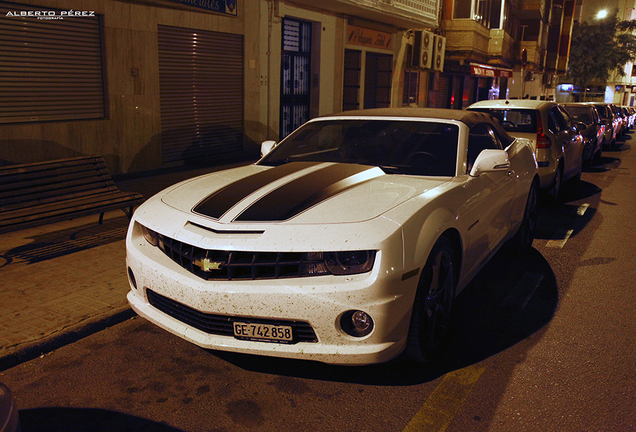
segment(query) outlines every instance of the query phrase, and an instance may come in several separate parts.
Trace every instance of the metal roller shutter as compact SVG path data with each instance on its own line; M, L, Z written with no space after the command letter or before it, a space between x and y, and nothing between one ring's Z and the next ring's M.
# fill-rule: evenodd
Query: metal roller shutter
M162 157L164 164L213 157L218 154L235 152L243 150L243 35L238 35L159 25L158 29L159 41L159 72L160 78Z
M450 85L450 76L440 73L439 78L437 91L435 95L435 101L433 107L436 108L449 108L449 103L450 99L449 95Z
M106 117L100 16L84 16L76 17L62 16L60 10L29 5L0 2L0 123L17 123L62 120L97 119ZM47 16L22 16L37 12Z

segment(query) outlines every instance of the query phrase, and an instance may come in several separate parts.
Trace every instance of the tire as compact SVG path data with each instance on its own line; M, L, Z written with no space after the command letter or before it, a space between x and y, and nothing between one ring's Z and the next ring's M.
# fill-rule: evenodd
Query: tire
M408 360L420 362L430 361L436 356L445 337L450 319L450 312L455 292L454 253L451 242L442 235L435 244L428 258L421 275L413 307L405 355Z
M520 226L515 236L507 242L515 252L530 249L534 240L537 223L538 193L537 181L533 181L529 191L522 221Z
M563 174L563 169L560 163L556 171L554 181L553 179L553 184L549 192L549 195L554 202L558 202L562 184Z
M577 182L581 180L583 169L583 160L581 157L581 164L580 164L578 172L576 176L572 178L572 182Z
M599 165L601 162L602 157L603 145L601 145L597 151L593 156L592 161L593 165Z

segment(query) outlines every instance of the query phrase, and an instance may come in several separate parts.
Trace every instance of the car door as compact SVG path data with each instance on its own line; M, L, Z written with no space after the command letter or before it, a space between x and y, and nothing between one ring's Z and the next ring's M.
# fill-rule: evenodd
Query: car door
M563 155L564 180L569 178L577 173L581 164L581 138L578 132L573 128L572 121L568 114L563 111L559 106L556 105L550 108L549 114L551 122L554 126L559 145L563 148Z
M575 124L573 120L569 115L566 110L559 106L559 111L565 122L569 137L568 144L565 148L566 156L571 162L571 168L570 175L573 176L580 175L583 163L584 145L584 139L574 126Z
M472 270L490 256L506 235L509 229L513 198L515 190L514 172L507 170L483 173L477 177L469 176L464 188L466 196L466 201L471 217L471 222L468 232L468 251L465 262L466 268ZM469 135L467 158L469 173L480 151L487 149L503 149L500 139L490 125L486 123L474 125L470 130Z

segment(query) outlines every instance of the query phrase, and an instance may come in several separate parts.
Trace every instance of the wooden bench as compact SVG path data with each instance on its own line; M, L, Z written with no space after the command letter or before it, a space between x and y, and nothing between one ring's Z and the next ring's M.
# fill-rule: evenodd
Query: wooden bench
M115 185L102 156L97 155L36 163L4 166L0 166L0 232L6 232L99 213L99 223L102 224L105 211L122 209L130 220L134 207L143 201L143 196L137 193L120 191Z

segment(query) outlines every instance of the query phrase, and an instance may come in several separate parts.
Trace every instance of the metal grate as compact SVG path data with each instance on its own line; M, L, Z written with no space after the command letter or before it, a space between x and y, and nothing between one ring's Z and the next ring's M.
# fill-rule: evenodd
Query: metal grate
M310 112L311 54L312 27L311 23L284 18L283 23L282 57L281 72L281 120L280 140L310 119Z
M315 333L309 322L294 321L236 317L205 313L192 308L161 295L147 288L146 293L150 304L159 310L184 323L196 328L209 334L228 336L234 336L233 323L237 322L274 325L278 326L283 325L292 327L293 339L291 342L280 342L276 341L275 343L289 343L294 344L299 342L314 343L318 341Z
M302 258L308 254L288 252L250 252L207 250L181 242L177 240L158 234L158 247L170 258L182 267L199 277L206 280L249 280L286 278L312 276L311 272L303 271L303 269L308 269L313 265L318 265L325 262L321 259L314 260Z
M392 69L392 55L367 52L366 57L365 83L364 96L364 108L383 108L390 107L391 103Z
M397 8L403 9L417 14L423 16L434 19L436 23L439 9L439 0L391 0L391 5Z
M161 105L161 139L163 164L169 164L181 161L200 161L215 157L219 154L237 153L243 150L244 86L244 36L203 30L158 25L159 76Z
M360 108L359 96L361 81L361 51L346 49L345 52L344 75L343 90L343 111L350 110L355 110Z
M17 123L105 118L106 114L102 48L103 40L101 16L62 16L62 10L0 1L0 92L0 123ZM28 11L32 16L24 16Z

